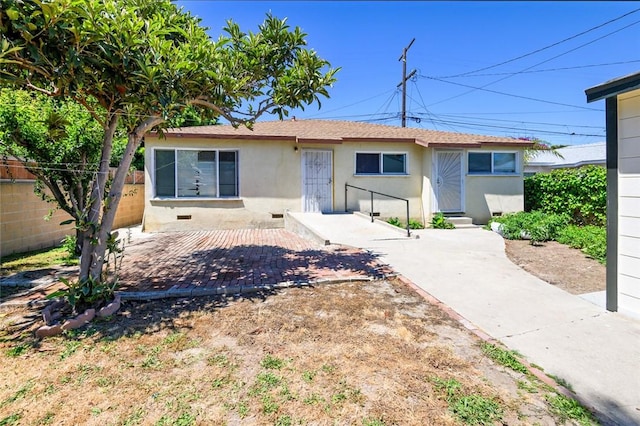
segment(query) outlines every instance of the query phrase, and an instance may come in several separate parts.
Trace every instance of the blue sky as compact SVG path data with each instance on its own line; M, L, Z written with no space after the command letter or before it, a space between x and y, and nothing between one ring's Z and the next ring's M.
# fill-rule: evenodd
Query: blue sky
M280 18L287 17L290 25L299 26L308 34L308 44L335 67L341 67L337 82L319 111L315 105L293 113L298 118L353 120L400 126L401 94L397 86L402 76L402 65L398 60L404 47L415 37L415 41L408 53L408 71L417 69L417 77L407 83L407 126L441 130L516 137L537 137L554 144L582 144L604 140L604 102L586 103L584 90L599 83L640 70L640 11L618 18L640 7L634 2L455 2L226 1L179 1L180 5L201 18L214 38L221 34L227 18L238 22L243 30L255 30L268 12ZM451 77L495 65L538 50L544 50L506 64L461 77ZM568 41L543 49L571 37ZM482 86L487 90L472 90Z

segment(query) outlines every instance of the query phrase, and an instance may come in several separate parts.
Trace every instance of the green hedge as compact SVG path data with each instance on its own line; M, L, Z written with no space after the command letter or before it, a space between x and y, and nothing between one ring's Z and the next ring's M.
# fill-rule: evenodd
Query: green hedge
M592 225L603 226L606 222L606 168L599 166L588 165L575 169L560 169L547 173L539 173L524 179L525 211L540 211L552 214L568 214L572 223L579 225Z

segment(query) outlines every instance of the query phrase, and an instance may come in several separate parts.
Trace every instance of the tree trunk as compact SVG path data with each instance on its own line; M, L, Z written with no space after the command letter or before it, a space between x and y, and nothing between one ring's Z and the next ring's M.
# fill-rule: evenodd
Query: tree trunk
M109 193L105 200L105 205L97 236L98 243L92 247L94 261L90 264L89 276L95 280L100 278L105 260L108 237L112 230L118 205L122 197L122 193L127 175L136 150L141 143L142 137L137 138L135 135L129 135L129 139L122 158L111 184Z
M104 195L105 187L109 176L109 163L113 141L113 137L117 127L118 121L118 115L113 115L110 119L106 128L104 137L99 170L92 186L91 197L89 201L89 210L82 227L84 235L82 243L82 250L80 266L79 282L87 282L90 278L94 281L100 281L101 266L103 263L104 249L101 253L95 250L102 246L106 247L106 241L100 242L101 232L100 218L104 200ZM100 270L97 274L93 273L96 264L100 264Z

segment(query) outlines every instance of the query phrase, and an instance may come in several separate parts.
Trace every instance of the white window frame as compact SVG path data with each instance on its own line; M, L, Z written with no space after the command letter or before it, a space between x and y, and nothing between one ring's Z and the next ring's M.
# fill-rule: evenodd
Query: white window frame
M468 176L517 176L521 174L520 159L520 153L517 151L468 151L467 153L466 164L467 162L466 171ZM491 172L473 172L469 170L470 164L469 158L471 154L490 154L491 158ZM514 172L495 172L495 160L494 158L495 154L514 154L515 168Z
M236 200L240 199L240 173L239 169L240 159L240 151L236 148L205 148L163 147L152 148L151 163L152 167L150 171L152 178L152 183L153 199L162 200L170 200L179 201L184 200L188 201L199 200ZM236 156L236 177L237 195L233 196L214 197L206 196L190 196L186 197L177 195L178 181L178 168L177 151L204 151L216 153L216 170L218 175L216 181L216 193L220 195L220 181L219 152L235 152ZM156 151L174 151L174 184L175 196L158 196L156 192Z
M354 155L354 176L409 176L409 157L408 152L394 151L356 151ZM357 173L357 154L379 154L379 163L380 173ZM404 167L405 171L400 173L392 172L394 173L385 173L383 169L383 155L404 155Z

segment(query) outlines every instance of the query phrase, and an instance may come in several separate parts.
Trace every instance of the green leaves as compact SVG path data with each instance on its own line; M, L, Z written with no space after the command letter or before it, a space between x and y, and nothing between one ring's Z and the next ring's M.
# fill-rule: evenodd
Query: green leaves
M606 221L606 168L598 166L585 166L575 169L560 169L547 173L540 173L524 179L525 210L539 210L549 213L570 214L572 223L580 225L604 225Z

